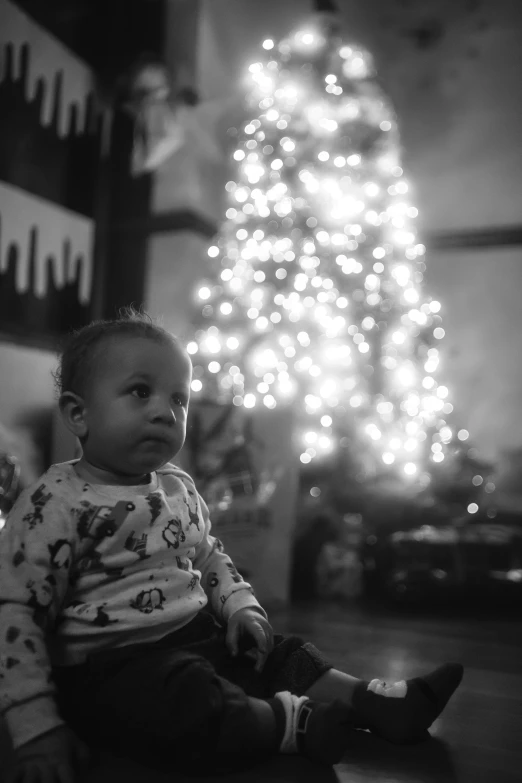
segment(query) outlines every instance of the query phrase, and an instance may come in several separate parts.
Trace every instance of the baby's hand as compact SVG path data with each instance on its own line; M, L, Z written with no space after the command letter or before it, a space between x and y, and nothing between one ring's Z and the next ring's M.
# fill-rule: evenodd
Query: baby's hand
M66 726L60 726L28 742L16 749L14 767L11 773L8 783L47 783L51 781L58 783L75 783L78 779L80 772L87 767L89 760L89 753L85 744Z
M256 649L256 654L257 662L255 668L257 672L261 672L268 656L273 648L273 632L270 623L259 613L253 609L248 607L239 610L233 614L228 623L226 639L226 643L230 653L235 657L238 653L238 647L240 638L244 635L249 636L253 639Z

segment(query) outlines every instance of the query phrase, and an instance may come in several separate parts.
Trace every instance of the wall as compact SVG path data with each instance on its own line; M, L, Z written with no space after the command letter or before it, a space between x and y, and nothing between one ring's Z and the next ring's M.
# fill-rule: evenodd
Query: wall
M46 408L52 405L54 398L54 382L50 372L56 366L56 356L53 352L40 350L14 344L0 343L0 365L1 369L0 400L1 419L4 425L8 427L14 426L23 420L24 412L36 408Z
M56 357L53 352L17 345L0 342L0 426L6 429L13 436L17 451L17 455L21 461L23 483L30 483L48 466L44 463L49 456L51 419L55 400L53 379L51 373L56 364Z
M522 383L520 335L522 328L520 293L522 289L522 250L518 248L491 248L432 253L427 278L427 284L432 294L444 304L443 312L446 334L441 372L447 380L460 419L470 432L485 456L495 458L504 451L520 449L522 442L522 423L519 412L522 401Z
M163 326L184 339L190 339L190 325L193 303L190 293L207 272L207 256L208 240L197 234L186 230L159 234L151 238L149 242L146 296L147 308L155 315L161 318Z

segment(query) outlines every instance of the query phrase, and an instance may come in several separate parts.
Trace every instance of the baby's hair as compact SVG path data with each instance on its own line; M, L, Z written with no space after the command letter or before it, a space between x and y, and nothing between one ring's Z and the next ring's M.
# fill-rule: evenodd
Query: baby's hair
M120 309L118 318L111 320L96 320L69 335L60 353L58 367L53 373L58 395L68 391L83 395L97 358L99 349L103 342L112 338L125 337L138 337L150 339L160 342L173 342L180 345L175 337L160 326L143 310L136 310L132 305Z

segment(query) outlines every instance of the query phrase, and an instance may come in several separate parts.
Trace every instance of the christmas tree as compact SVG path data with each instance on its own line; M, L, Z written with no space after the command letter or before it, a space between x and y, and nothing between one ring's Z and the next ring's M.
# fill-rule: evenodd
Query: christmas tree
M263 56L249 66L248 119L235 131L232 158L233 177L227 184L227 213L217 240L209 249L209 277L197 287L199 304L195 338L188 346L194 362L193 397L221 401L248 408L290 406L296 418L297 455L303 465L344 457L358 480L388 478L420 492L431 485L440 487L467 450L468 432L453 425L449 389L438 380L443 332L440 303L422 293L425 248L416 235L415 221L418 211L411 200L409 183L402 169L397 121L392 108L377 81L371 56L363 47L345 42L333 15L320 15L280 42L263 41ZM487 477L473 470L466 472L466 504L484 490Z

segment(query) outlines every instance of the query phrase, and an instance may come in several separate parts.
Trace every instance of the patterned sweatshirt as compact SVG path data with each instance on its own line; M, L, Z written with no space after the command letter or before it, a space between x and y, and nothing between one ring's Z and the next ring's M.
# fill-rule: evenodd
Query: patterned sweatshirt
M33 486L25 490L17 500L0 535L0 713L4 713L15 747L63 723L55 705L51 666L80 664L93 651L153 641L189 623L208 602L217 618L225 624L237 610L251 606L264 615L249 586L238 573L219 540L211 536L208 508L197 492L191 477L170 463L154 473L150 485L130 486L89 485L76 474L73 461L52 466Z

